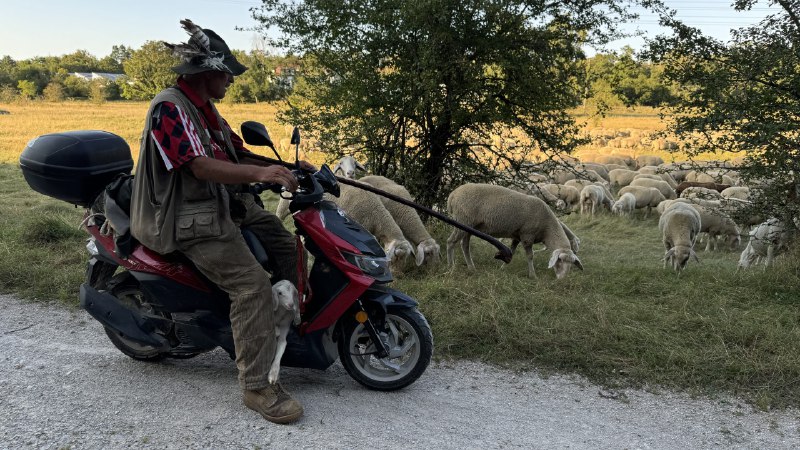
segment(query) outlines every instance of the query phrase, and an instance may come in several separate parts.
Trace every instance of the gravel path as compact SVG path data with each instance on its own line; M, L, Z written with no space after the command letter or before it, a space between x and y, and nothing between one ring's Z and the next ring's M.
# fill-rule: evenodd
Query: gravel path
M134 361L115 350L94 320L82 311L38 303L28 303L0 294L0 448L106 449L113 448L373 448L543 448L620 448L686 449L691 448L744 448L763 449L800 448L800 411L756 412L740 401L695 399L672 393L653 394L641 391L609 392L576 377L540 377L535 374L521 375L470 362L433 364L419 381L404 390L391 393L372 392L353 382L338 363L326 371L286 369L282 372L283 385L305 405L305 417L293 426L272 425L242 405L233 362L220 350L188 360L173 360L152 364Z

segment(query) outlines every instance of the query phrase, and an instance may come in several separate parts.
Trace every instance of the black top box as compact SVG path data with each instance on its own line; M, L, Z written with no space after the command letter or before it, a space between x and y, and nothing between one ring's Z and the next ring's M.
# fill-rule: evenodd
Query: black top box
M30 141L20 156L20 164L25 180L33 190L51 197L81 206L88 207L110 182L120 173L130 174L133 167L133 162L129 146L120 136L105 131L93 130L80 130L42 135Z

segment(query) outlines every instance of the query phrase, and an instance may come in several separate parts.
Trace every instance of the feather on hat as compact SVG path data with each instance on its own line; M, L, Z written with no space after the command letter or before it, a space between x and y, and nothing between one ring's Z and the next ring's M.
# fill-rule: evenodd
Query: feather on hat
M223 39L210 29L203 29L188 19L179 21L190 37L186 43L174 44L163 42L165 46L171 50L172 54L181 58L182 63L171 69L179 74L190 74L213 70L229 73L235 76L241 75L247 68L238 62Z

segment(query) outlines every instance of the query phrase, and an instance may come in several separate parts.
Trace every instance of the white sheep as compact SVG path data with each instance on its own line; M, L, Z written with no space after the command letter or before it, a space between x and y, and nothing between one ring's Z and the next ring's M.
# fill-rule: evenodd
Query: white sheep
M325 194L326 199L334 202L349 216L370 233L375 236L384 248L388 259L394 264L402 264L413 252L413 247L404 236L400 228L376 194L348 185L340 184L340 195L337 199L329 194Z
M723 198L734 198L747 201L750 200L750 188L746 186L731 186L721 191L720 194Z
M618 200L613 204L611 209L612 213L622 216L632 216L634 209L636 209L636 198L632 193L628 192L620 196Z
M525 189L520 192L540 198L550 205L558 210L566 210L567 206L566 202L538 184L532 183L527 185Z
M659 229L662 233L662 238L666 251L663 259L665 269L668 262L676 272L680 273L692 257L699 262L693 247L700 231L701 221L699 213L690 205L680 202L676 202L664 211L659 221Z
M571 244L560 222L545 202L538 198L520 193L500 186L470 183L458 187L448 197L447 205L450 216L460 222L497 238L511 238L520 242L525 250L528 263L528 277L535 277L533 262L533 244L542 242L552 254L547 268L553 268L558 279L564 278L573 264L582 270L582 264L571 248ZM447 243L447 256L449 265L454 266L454 246L460 242L468 268L474 270L475 266L472 260L469 247L470 234L457 228L449 236Z
M631 193L635 198L636 201L635 206L636 209L646 208L644 216L646 219L653 207L656 207L666 199L657 188L641 186L627 186L620 189L617 193L621 196L627 193Z
M440 257L440 246L430 234L425 227L416 211L412 208L387 198L379 196L380 200L389 212L407 239L416 246L415 259L416 265L420 266L424 263L430 264L438 262ZM413 201L412 197L405 187L386 177L375 175L368 175L358 180L361 182L366 183L376 188L405 199Z
M352 156L348 155L341 158L338 163L334 166L333 170L334 174L341 174L344 178L355 179L356 170L360 170L366 172L366 168L361 164Z
M740 229L731 218L722 213L718 202L713 202L708 201L701 203L692 202L691 206L695 208L700 215L701 219L701 228L699 232L708 234L708 240L704 251L708 251L717 247L717 238L721 236L725 238L725 243L729 245L732 250L738 248L741 241Z
M750 232L750 240L740 256L737 269L746 269L763 259L765 265L765 269L771 265L774 257L777 256L788 248L790 236L788 228L778 219L772 218L760 224Z
M636 186L653 187L659 190L666 199L674 199L678 197L674 189L666 182L662 180L649 179L645 178L638 178L640 179L635 179L631 182L630 186Z
M610 210L614 202L612 198L608 197L606 194L607 191L601 186L595 185L588 185L583 188L580 195L580 203L581 205L580 212L582 216L587 212L591 211L591 215L593 218L598 208L605 206Z
M718 200L722 198L721 194L716 190L700 186L690 186L682 191L680 197L683 198L694 199L696 198L708 200Z
M572 186L561 185L552 183L539 186L547 190L565 203L565 208L571 210L578 206L580 200L580 191L576 188Z
M609 177L611 186L616 185L622 187L630 185L633 180L637 174L637 172L629 169L614 169L609 171Z
M570 247L573 252L577 254L579 251L581 241L579 237L565 224L559 220L560 224L566 235L570 243ZM520 242L519 240L513 239L510 248L513 255L516 249Z

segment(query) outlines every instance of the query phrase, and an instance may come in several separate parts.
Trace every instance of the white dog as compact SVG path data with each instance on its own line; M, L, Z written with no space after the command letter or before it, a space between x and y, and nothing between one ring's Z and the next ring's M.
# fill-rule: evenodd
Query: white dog
M274 320L277 343L275 356L268 375L268 381L273 384L278 381L280 368L280 363L287 344L287 337L291 322L298 326L301 322L298 291L290 281L282 280L272 286L272 294L274 314Z

